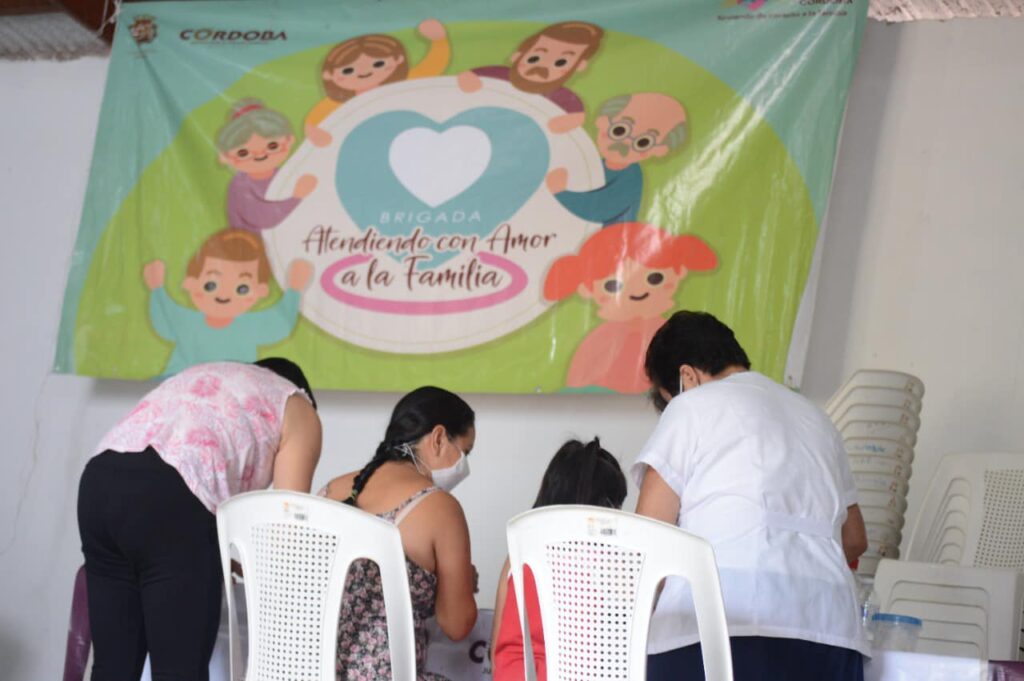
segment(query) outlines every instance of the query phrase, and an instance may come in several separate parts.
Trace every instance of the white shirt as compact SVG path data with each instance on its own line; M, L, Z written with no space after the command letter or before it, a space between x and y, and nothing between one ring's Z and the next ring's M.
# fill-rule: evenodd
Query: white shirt
M860 624L853 575L845 561L840 532L849 506L858 502L842 439L826 415L808 400L760 374L749 370L691 389L672 399L631 471L638 485L650 465L682 499L677 525L712 542L718 562L730 636L758 636L800 639L870 653ZM689 588L684 579L668 579L651 622L648 653L654 654L694 644L699 640Z

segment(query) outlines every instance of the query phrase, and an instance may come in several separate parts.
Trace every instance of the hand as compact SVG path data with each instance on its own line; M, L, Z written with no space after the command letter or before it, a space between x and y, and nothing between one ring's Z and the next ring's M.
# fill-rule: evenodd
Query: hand
M301 199L305 198L314 191L318 182L316 177L312 175L307 174L300 176L293 192L294 198Z
M165 265L163 261L159 260L155 260L148 263L144 266L143 273L144 280L146 285L150 290L154 290L163 286L165 278Z
M482 88L482 82L479 76L471 71L467 71L457 75L457 82L459 89L466 93L472 93L478 91Z
M232 559L230 562L231 568L231 574L241 580L243 577L242 567L239 562Z
M447 38L447 33L445 27L438 21L434 19L427 19L419 24L418 30L421 35L431 41L443 40Z
M322 148L330 145L333 139L330 133L316 126L306 126L305 129L306 138L316 146Z
M547 126L550 132L557 134L563 134L571 131L579 127L584 123L585 117L583 113L572 113L556 116L548 120Z
M547 187L551 194L557 194L566 190L568 181L568 170L563 167L552 169L547 175L545 181Z
M287 278L287 284L288 288L296 291L303 291L308 285L312 277L314 270L314 266L307 260L297 259L292 261L288 269Z

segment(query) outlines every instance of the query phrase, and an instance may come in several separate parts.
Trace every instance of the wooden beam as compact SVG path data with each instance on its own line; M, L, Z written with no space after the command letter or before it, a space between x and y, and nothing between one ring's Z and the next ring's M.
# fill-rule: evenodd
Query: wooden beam
M60 12L64 10L57 4L55 0L0 0L0 16L6 16Z
M100 36L108 45L112 41L115 26L111 23L104 24L106 12L112 11L115 3L111 0L57 0L64 10L89 30L95 33L99 31L102 25L102 32Z

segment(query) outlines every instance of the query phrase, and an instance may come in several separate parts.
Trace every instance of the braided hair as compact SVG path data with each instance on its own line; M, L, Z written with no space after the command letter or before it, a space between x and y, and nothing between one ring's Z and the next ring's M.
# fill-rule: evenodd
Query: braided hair
M379 444L373 457L354 478L351 494L344 502L355 507L357 499L373 473L386 462L412 458L414 444L438 425L442 425L451 439L465 434L474 426L475 414L466 402L452 392L437 387L427 386L417 389L405 395L395 406L383 440Z
M627 493L626 480L616 458L600 446L600 440L596 437L586 444L574 439L565 442L551 460L546 470L533 508L564 504L581 504L613 508L621 508Z

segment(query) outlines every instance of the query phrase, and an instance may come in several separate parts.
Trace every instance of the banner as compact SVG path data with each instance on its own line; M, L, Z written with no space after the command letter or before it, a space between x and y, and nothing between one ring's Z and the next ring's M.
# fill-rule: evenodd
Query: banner
M64 303L55 370L103 377L140 379L171 374L197 362L282 355L301 363L317 387L363 390L405 390L425 383L479 392L642 392L648 388L642 359L651 337L675 309L708 310L733 327L757 370L798 384L815 277L811 274L830 186L837 139L866 12L866 0L704 0L585 3L359 0L350 2L165 2L125 4L119 17L85 204Z

